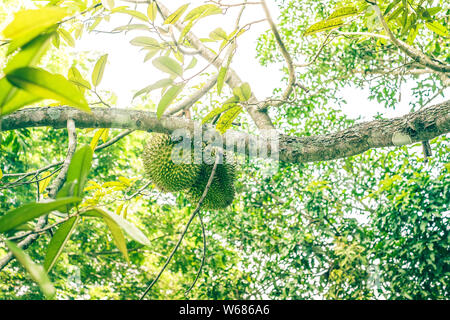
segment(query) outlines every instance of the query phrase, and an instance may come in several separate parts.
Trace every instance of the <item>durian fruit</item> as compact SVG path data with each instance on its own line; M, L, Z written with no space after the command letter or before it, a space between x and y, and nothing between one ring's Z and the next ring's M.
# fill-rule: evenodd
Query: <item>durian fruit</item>
M159 133L152 133L144 148L143 157L144 168L153 183L163 192L175 192L190 188L197 180L201 170L202 164L195 164L193 160L193 153L183 156L191 157L189 163L175 163L172 159L172 152L176 143L172 141L171 137L167 134Z
M225 208L230 205L233 201L235 194L234 182L236 174L236 169L234 161L232 160L230 156L223 156L223 163L218 163L213 180L207 194L202 203L202 208L215 210ZM202 164L201 170L197 180L191 188L190 188L186 194L191 203L197 204L202 196L214 166L213 164Z

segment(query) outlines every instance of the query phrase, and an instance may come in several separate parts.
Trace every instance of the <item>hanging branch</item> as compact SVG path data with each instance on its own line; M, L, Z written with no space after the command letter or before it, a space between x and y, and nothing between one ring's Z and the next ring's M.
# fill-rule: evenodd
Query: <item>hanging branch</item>
M183 232L180 237L176 245L167 259L164 265L161 269L156 277L152 282L147 288L139 300L143 300L144 298L151 289L159 279L162 274L170 262L180 245L191 223L199 211L211 185L216 171L217 165L221 156L221 152L218 151L216 154L216 159L206 186L202 195L194 211L190 217L188 222L185 227Z
M188 295L195 285L202 271L203 267L205 263L207 246L205 228L201 214L201 212L198 212L198 215L202 230L203 247L202 254L202 258L201 263L194 280L190 287L184 293L187 298L187 294Z

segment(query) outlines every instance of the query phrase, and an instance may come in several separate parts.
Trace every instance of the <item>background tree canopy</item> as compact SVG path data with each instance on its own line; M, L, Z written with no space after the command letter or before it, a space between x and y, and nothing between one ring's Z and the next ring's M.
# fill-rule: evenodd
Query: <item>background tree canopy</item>
M0 299L139 299L148 288L148 299L449 299L450 185L450 100L444 99L450 85L450 8L447 1L276 0L280 15L275 16L264 1L185 1L120 0L1 0L0 85ZM265 130L276 130L280 135L279 162L240 154L235 200L227 209L205 210L188 200L184 192L164 193L156 188L144 173L141 155L149 131L169 133L181 128L192 130L195 123L215 128L228 139L234 136L248 145ZM130 105L117 105L117 94L102 88L103 73L108 67L108 53L71 50L87 33L102 38L125 33L130 36L130 47L144 52L143 65L153 68L158 76L136 89ZM232 62L240 55L252 55L264 66L280 64L284 75L277 89L257 98L253 89L262 84L241 81L240 66ZM379 108L377 115L367 123L343 113L347 101L341 94L350 88L364 89ZM260 35L254 52L240 51L240 39L253 25L265 24L268 30ZM397 118L387 118L382 114L397 107L403 98L409 100L409 113ZM255 20L245 19L245 12L257 10L262 14ZM126 17L126 23L104 28L117 17ZM229 20L234 27L227 30L214 19ZM361 115L368 106L360 105Z

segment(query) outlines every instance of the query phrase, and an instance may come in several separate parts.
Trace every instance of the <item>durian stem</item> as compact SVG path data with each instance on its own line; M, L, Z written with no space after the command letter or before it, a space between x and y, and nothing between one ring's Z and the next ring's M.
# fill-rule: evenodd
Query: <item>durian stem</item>
M214 164L208 182L200 199L194 211L190 217L176 245L167 259L164 265L161 269L156 277L152 282L147 288L139 300L143 300L144 298L151 289L159 279L162 274L172 259L174 255L178 249L191 223L199 211L204 200L212 183L220 157L222 152L220 150L216 150L216 156Z

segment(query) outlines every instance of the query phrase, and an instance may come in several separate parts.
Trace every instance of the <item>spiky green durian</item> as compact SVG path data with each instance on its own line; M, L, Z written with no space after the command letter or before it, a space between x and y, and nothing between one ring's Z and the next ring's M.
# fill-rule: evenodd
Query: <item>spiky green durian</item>
M228 206L232 203L235 195L234 180L235 180L236 170L234 162L229 155L228 157L224 157L223 163L217 165L216 171L213 180L206 196L201 206L206 209L211 209L213 210L226 208ZM197 180L187 193L188 199L194 204L198 203L205 189L213 168L214 164L203 164L201 168L200 173Z
M183 155L183 157L188 157L190 163L177 163L172 160L172 152L174 149L175 144L169 135L160 133L152 133L144 148L143 157L143 161L146 172L154 184L161 190L165 192L175 192L190 188L196 181L199 175L202 165L193 163L192 158L192 154Z

